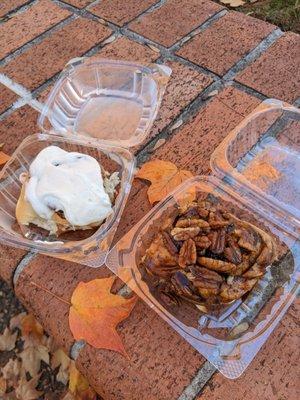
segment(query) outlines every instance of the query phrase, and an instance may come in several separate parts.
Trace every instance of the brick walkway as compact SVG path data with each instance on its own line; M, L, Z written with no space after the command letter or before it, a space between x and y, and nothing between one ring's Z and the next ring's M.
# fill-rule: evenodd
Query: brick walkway
M300 105L300 37L293 33L283 33L275 26L227 9L209 0L98 0L93 2L89 0L1 0L0 15L3 19L0 25L0 72L11 79L11 90L0 83L1 96L0 109L0 143L5 143L4 152L11 153L22 139L38 130L36 123L39 108L66 62L71 58L83 55L144 61L157 61L171 66L173 73L162 106L147 143L135 150L140 163L152 158L167 159L196 174L210 174L209 159L214 149L227 134L234 127L266 97L276 97L294 104ZM296 319L300 303L294 304L244 375L235 381L226 380L199 354L143 303L139 302L134 312L120 327L120 332L131 358L130 362L115 353L75 344L68 326L68 307L50 295L32 286L29 281L36 282L55 294L69 300L78 282L111 275L105 267L97 270L1 246L0 273L2 278L14 287L16 294L28 309L32 311L48 332L75 358L78 369L88 377L91 383L106 400L205 400L232 399L292 400L300 397L297 386L299 375L299 324ZM146 196L147 185L135 180L117 235L118 239L151 208ZM163 138L167 141L153 152L156 141ZM28 89L33 97L25 97Z

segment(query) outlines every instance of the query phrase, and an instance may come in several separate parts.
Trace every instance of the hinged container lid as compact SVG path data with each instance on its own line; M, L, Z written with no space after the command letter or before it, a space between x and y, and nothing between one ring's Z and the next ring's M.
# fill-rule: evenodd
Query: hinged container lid
M246 200L248 204L252 202L264 215L268 219L295 237L299 237L300 227L300 110L290 105L277 100L270 99L265 101L240 123L223 141L214 152L211 158L211 167L215 174L229 184Z
M90 142L94 141L103 140L115 143L124 147L132 147L144 141L156 117L171 71L169 67L156 64L145 65L122 61L105 60L94 57L90 59L85 58L77 59L69 63L53 89L46 103L38 120L39 127L44 131L65 136L70 134L78 135Z

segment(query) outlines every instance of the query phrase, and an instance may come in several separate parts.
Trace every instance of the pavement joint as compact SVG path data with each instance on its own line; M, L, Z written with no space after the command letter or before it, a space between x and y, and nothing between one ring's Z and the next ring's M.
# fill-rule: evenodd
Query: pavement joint
M37 255L37 253L32 251L30 251L25 255L16 267L13 274L13 286L14 288L20 275L26 267Z
M169 48L170 51L175 52L180 49L182 45L185 44L195 36L208 28L212 25L217 21L228 13L228 10L224 9L223 9L213 15L202 24L196 28L187 35L182 38Z
M218 81L211 84L198 95L178 116L174 119L157 135L151 140L145 144L145 146L140 149L136 155L137 159L137 164L138 166L148 160L152 152L155 145L159 139L169 139L177 130L181 125L189 120L202 108L208 104L213 98L213 96L209 96L209 94L217 90L218 91L222 89L223 85L221 81ZM173 127L179 125L175 128Z
M70 350L70 358L74 360L75 361L78 357L81 350L85 347L86 343L84 340L78 340L80 341L75 341L75 342L72 346Z
M6 22L13 17L22 13L26 11L38 2L40 0L28 0L26 3L20 6L18 6L12 10L10 11L1 18L3 18L0 22L0 26Z
M0 83L5 86L19 96L19 99L18 99L13 103L11 107L13 111L27 104L39 112L41 112L44 105L32 97L32 92L31 92L26 88L22 85L14 81L4 74L0 73Z
M14 59L18 56L22 54L29 49L34 46L42 42L44 39L48 37L55 32L59 30L68 24L73 20L77 18L79 18L75 15L70 15L70 16L61 21L33 39L28 41L27 43L11 53L7 56L0 60L0 67L7 65L10 61Z
M232 80L237 74L243 70L250 64L258 58L273 44L284 34L279 28L278 28L274 30L265 38L253 49L245 56L238 61L223 77L223 81Z
M212 377L216 371L216 368L208 361L206 361L199 370L189 385L184 389L182 393L178 398L178 400L194 400L207 383Z

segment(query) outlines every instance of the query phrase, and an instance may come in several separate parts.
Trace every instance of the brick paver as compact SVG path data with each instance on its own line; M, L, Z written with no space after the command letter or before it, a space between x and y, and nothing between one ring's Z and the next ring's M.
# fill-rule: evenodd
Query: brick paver
M129 28L152 40L165 46L169 47L196 28L216 13L224 8L219 5L207 0L168 0L164 5L151 13L144 16L130 24Z
M69 12L57 6L56 4L49 0L40 0L39 2L31 7L27 10L15 16L0 26L0 40L1 44L0 51L0 59L17 49L23 45L69 16Z
M106 58L142 62L147 62L154 61L160 56L148 47L135 42L125 37L119 37L113 42L107 45L101 49L101 51L96 54L96 58L98 56Z
M3 150L8 154L12 154L16 149L19 145L21 141L29 135L33 134L38 133L39 130L37 124L38 113L29 106L23 106L23 107L13 112L12 114L2 121L0 121L0 143L4 143Z
M205 99L202 91L213 82L209 74L200 72L195 63L221 76L264 39L276 27L232 11L204 29L178 51L187 61L169 55L175 50L162 51L163 55L144 44L137 43L126 29L118 30L118 38L101 48L97 46L114 31L103 24L92 19L91 14L82 13L86 18L73 14L73 20L63 22L61 27L51 30L56 18L66 12L63 3L83 8L91 4L92 0L67 0L54 2L47 8L48 18L43 18L37 23L32 10L44 7L51 0L42 0L0 26L12 27L10 35L3 29L12 51L43 32L45 37L38 44L29 46L24 52L7 62L0 70L17 82L32 90L47 82L38 100L43 101L53 86L58 73L70 58L79 57L96 46L95 56L144 62L158 61L171 67L173 71L157 118L147 140L151 140L165 130L166 142L150 153L142 152L150 158L169 160L195 174L211 173L209 161L212 153L221 140L250 112L260 103L259 98L246 93L245 85L259 92L293 101L299 96L299 77L297 67L299 56L299 36L291 33L285 34L256 61L251 64L236 78L240 83L241 90L231 86L219 89L219 93ZM129 361L114 352L95 349L88 345L78 354L77 366L105 400L176 400L188 386L186 400L195 399L190 383L206 360L189 345L145 304L139 301L134 311L118 328L130 357ZM226 380L218 373L208 382L199 398L216 400L261 397L267 400L299 398L295 391L297 377L299 373L297 343L299 325L296 320L298 308L293 307L243 376L234 382ZM38 255L25 266L15 285L16 294L61 346L69 352L74 342L68 323L69 301L78 282L111 275L110 271L104 267L96 270L73 263ZM169 47L224 8L210 0L168 0L155 10L138 16L159 0L119 2L102 0L87 9L100 17L122 26L130 21L129 28L148 39ZM0 124L0 142L5 144L4 150L11 154L23 138L38 131L36 123L38 113L27 105L8 115ZM151 209L147 196L148 183L135 179L114 240L118 240ZM24 256L24 251L0 246L0 276L10 283L16 266ZM1 85L0 114L18 97ZM184 109L186 115L182 126L170 133L168 127ZM4 1L5 12L26 3L14 0L10 3L11 9ZM22 30L14 21L30 24L35 28ZM187 108L196 97L198 101L191 108ZM140 146L131 150L138 154ZM116 288L123 285L117 280ZM53 20L50 11L55 9Z
M255 399L272 400L295 400L299 398L300 394L299 378L300 374L299 359L300 355L299 342L300 328L298 318L300 307L300 303L298 299L298 303L294 304L256 357L251 365L241 377L233 381L224 378L219 372L213 377L197 400L222 400L226 399L235 400L251 400ZM297 313L296 319L292 314Z
M83 8L85 7L94 1L95 0L64 0L64 2L74 6L78 8Z
M149 7L158 2L158 0L128 0L124 2L123 0L102 0L101 2L88 9L96 15L109 21L121 26L130 21L149 8Z
M43 290L33 286L31 282L38 284L42 288L48 290L66 301L70 301L71 296L74 289L80 281L88 281L92 279L108 276L108 270L101 269L92 269L77 264L39 255L33 260L29 264L26 269L20 276L15 287L16 293L18 297L24 304L27 308L31 310L45 328L58 342L68 353L74 342L68 323L69 306Z
M79 18L72 21L62 28L52 34L40 43L32 47L8 63L5 67L0 70L19 83L30 89L36 88L61 70L67 61L74 57L78 57L103 40L111 33L110 29L100 23L84 18Z
M28 252L20 249L14 248L4 245L0 244L0 275L1 279L2 279L11 286L12 286L12 279L14 271L16 267L22 259L27 253Z
M161 147L153 154L152 158L166 159L174 163L179 167L187 169L196 174L205 174L210 173L209 161L213 151L217 146L240 121L259 104L259 100L240 91L229 86L220 93L202 110L187 124L182 127L179 132L168 140L165 145Z
M230 12L210 26L209 28L193 38L177 52L179 55L220 75L222 75L251 50L259 44L261 40L267 36L275 27L272 25L237 12Z
M0 97L1 95L0 102L0 114L3 112L12 105L12 103L16 101L18 98L18 96L13 92L6 87L4 85L0 84Z
M0 17L2 17L20 7L30 2L32 0L1 0L0 5Z
M295 101L300 95L300 72L299 68L300 60L300 36L293 33L287 33L268 49L259 59L254 62L243 72L236 77L236 80L264 94L269 97L279 98L289 102Z
M87 345L81 352L76 362L77 368L85 375L89 377L91 383L104 398L110 400L164 400L177 399L183 390L190 382L205 360L201 355L194 350L173 330L155 314L144 303L140 301L131 315L121 326L119 330L130 357L129 361L118 354L103 350L96 350Z

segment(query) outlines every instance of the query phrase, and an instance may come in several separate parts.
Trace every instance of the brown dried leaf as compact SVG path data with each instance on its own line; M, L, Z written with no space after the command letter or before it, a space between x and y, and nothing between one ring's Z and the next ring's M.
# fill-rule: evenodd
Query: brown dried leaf
M34 400L40 397L42 393L41 391L37 391L36 389L37 383L38 385L39 376L36 376L36 377L28 381L27 381L25 377L21 378L15 391L16 396L18 400Z
M194 176L190 171L184 170L179 170L176 165L172 163L167 161L157 160L153 160L148 162L143 165L136 175L137 178L148 180L151 184L147 192L150 204L153 204L161 200L165 197L179 185L186 180Z
M23 319L25 318L27 314L26 312L22 312L22 313L16 315L10 319L10 321L9 326L12 331L16 328L20 329L21 331L21 327Z
M8 384L7 383L6 379L5 379L2 377L0 377L0 394L1 396L5 394L7 389Z
M31 376L32 377L36 377L40 369L41 365L41 361L43 361L47 364L49 364L49 354L48 350L45 346L41 345L34 345L36 346L31 346L27 347L20 353L20 357L22 361L22 366L25 370L27 373L28 371Z
M75 400L96 400L97 396L95 391L90 387L88 382L84 376L80 374L80 373L76 368L74 361L71 361L70 370L69 390L72 395L74 396ZM68 398L72 399L71 397Z
M13 386L15 386L21 373L21 362L17 359L9 359L9 360L5 366L3 367L1 371L4 379L5 379Z
M233 8L241 6L245 4L245 0L220 0L221 3L228 5Z
M10 351L14 349L18 334L17 332L13 333L11 333L10 329L6 327L3 334L1 335L0 336L0 351Z
M30 337L36 339L39 343L41 339L42 339L44 331L42 326L38 323L32 314L28 314L22 319L21 324L21 328L22 336L25 340L26 339Z
M58 366L60 367L56 376L57 381L58 381L66 385L69 379L69 369L71 361L71 360L65 353L62 349L58 349L53 355L51 361L51 365L52 369L56 369Z

